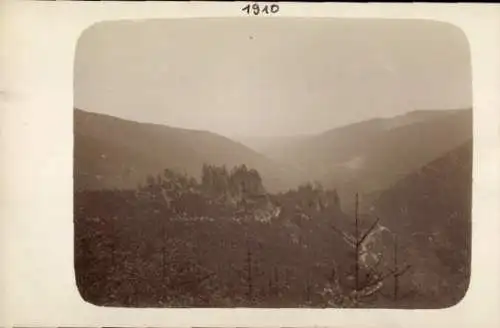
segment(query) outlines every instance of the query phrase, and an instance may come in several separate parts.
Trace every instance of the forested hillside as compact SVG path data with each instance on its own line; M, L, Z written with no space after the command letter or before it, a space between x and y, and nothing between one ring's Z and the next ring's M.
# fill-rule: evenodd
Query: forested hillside
M75 188L79 190L123 188L134 188L146 179L147 175L155 174L167 168L199 178L203 163L232 166L244 164L258 169L265 179L265 184L270 190L285 189L294 185L297 181L286 165L279 165L266 157L237 142L211 132L176 128L163 125L140 123L105 115L88 112L76 109L74 113L74 130Z

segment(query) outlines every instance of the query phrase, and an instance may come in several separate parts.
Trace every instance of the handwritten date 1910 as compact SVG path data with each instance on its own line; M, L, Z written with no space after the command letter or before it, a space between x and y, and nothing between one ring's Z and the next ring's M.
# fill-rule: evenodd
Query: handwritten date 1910
M261 15L266 15L275 14L279 12L279 5L275 4L264 4L252 3L254 4L249 4L245 5L242 9L242 11L248 15L252 15L256 16Z

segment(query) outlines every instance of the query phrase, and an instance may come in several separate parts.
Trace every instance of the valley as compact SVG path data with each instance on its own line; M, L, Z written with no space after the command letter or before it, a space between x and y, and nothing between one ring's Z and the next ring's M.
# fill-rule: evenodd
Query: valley
M141 307L365 307L440 308L456 304L466 292L469 280L472 171L472 109L416 111L390 118L378 118L345 126L314 135L270 138L262 137L232 139L207 131L189 130L161 125L135 122L75 109L74 180L75 265L78 288L85 300L97 305ZM357 248L352 245L364 232L366 236Z

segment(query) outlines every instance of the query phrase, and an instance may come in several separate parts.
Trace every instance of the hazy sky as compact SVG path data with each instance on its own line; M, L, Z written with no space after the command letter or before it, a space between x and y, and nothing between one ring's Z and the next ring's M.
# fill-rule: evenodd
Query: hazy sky
M179 127L207 130L229 136L239 135L260 136L314 133L368 118L394 115L416 109L451 109L469 107L472 103L471 67L467 40L458 28L441 23L420 21L261 18L170 20L114 22L98 24L84 33L78 44L75 68L75 107L142 122L150 122Z

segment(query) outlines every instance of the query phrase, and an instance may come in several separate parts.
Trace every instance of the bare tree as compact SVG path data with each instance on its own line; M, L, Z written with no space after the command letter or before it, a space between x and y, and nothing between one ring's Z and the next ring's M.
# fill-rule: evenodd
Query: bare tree
M393 280L393 285L392 294L388 295L382 292L381 293L384 297L391 299L395 304L402 300L412 295L416 292L412 289L405 293L401 295L400 284L400 277L409 271L412 265L407 264L401 265L399 258L399 249L398 236L394 233L393 258L393 266L390 270Z
M247 247L246 269L247 294L247 298L249 302L252 302L253 298L254 287L253 274L253 263L252 254L249 244Z
M408 271L409 267L399 268L397 262L394 268L385 273L379 268L383 258L383 254L378 254L375 264L370 265L361 259L366 256L369 251L366 244L368 237L372 235L379 224L380 220L378 217L364 232L361 232L359 218L359 196L356 192L355 205L355 220L354 235L343 231L332 225L333 230L342 236L343 240L354 250L353 254L354 274L354 286L346 290L340 286L338 279L335 281L337 293L341 293L346 297L342 297L341 306L350 306L359 307L360 303L380 292L386 279L392 276L396 280L394 294L398 295L398 289L399 277ZM398 248L396 243L395 249Z

